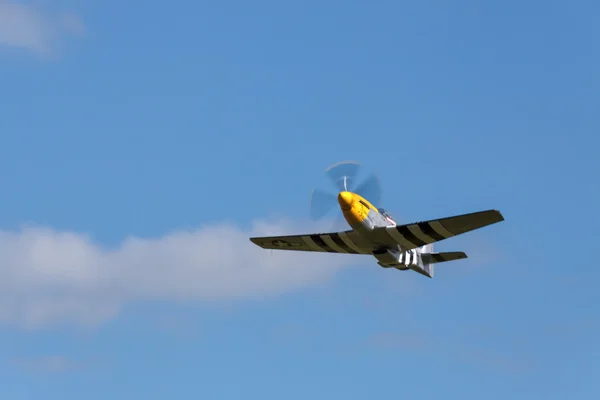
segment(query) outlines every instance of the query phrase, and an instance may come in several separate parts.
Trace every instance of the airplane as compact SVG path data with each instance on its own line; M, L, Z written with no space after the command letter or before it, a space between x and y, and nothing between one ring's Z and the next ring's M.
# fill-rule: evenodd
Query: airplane
M434 243L503 221L505 217L497 210L492 209L437 219L398 225L389 213L383 208L377 208L361 195L347 190L341 190L337 197L343 216L352 229L343 231L326 233L311 233L295 235L259 237L251 237L250 241L264 249L370 255L374 256L380 266L404 271L411 270L430 278L434 277L434 264L468 258L466 254L460 251L446 252L433 252Z

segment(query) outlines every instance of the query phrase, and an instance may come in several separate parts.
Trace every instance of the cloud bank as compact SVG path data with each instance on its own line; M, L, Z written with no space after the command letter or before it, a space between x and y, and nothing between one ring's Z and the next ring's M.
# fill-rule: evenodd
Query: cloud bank
M33 51L39 54L48 55L54 52L59 41L67 35L78 35L83 34L84 30L83 22L78 16L72 13L54 13L43 11L31 5L4 0L0 0L0 46L23 48Z
M33 328L65 323L93 326L116 316L124 304L133 301L155 300L178 301L219 301L279 294L327 280L342 267L359 262L363 259L349 255L263 250L249 241L249 236L286 234L308 232L324 228L285 221L274 223L256 222L248 232L230 224L207 226L191 231L175 232L159 238L149 239L134 237L126 238L117 249L106 249L95 243L89 236L72 232L59 232L49 228L28 226L14 232L0 231L0 324L15 324L28 328Z

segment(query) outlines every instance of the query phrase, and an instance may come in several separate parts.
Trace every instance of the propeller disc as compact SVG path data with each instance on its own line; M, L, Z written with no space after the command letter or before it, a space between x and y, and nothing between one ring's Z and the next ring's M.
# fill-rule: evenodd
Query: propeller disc
M329 167L325 171L326 175L335 187L337 193L328 192L318 189L314 189L311 194L309 207L310 215L313 220L318 220L325 216L338 205L337 198L338 193L344 191L348 191L356 193L360 195L377 207L378 207L381 201L381 185L379 177L374 173L370 174L360 185L356 185L356 180L361 168L360 163L353 161L344 161L335 164Z

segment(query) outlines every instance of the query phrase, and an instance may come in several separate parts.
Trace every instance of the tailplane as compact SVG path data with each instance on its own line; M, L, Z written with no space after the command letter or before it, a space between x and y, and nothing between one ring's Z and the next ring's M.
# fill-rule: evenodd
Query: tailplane
M373 252L373 255L379 260L378 264L383 267L388 268L394 267L401 270L412 270L430 278L434 278L434 265L438 263L468 258L464 252L433 252L433 244L429 244L419 248L410 250L400 253L391 251L390 249L383 248Z
M423 268L426 273L431 277L433 277L434 271L434 264L438 263L451 261L468 258L465 252L440 252L436 253L432 252L430 253L421 253L421 257L423 264Z
M462 252L442 252L438 253L420 253L424 264L433 264L443 262L458 260L467 258L466 253Z
M422 263L422 269L425 275L433 279L434 273L434 264L444 262L452 261L467 258L466 253L462 252L434 252L433 249L433 243L421 247L420 252L420 256Z

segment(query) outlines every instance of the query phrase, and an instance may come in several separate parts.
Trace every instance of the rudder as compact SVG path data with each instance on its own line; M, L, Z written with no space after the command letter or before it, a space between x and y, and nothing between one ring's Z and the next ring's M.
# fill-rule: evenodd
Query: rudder
M434 245L435 244L431 243L425 245L421 247L421 258L423 266L423 269L430 278L433 278L434 274L434 266L430 259L428 261L427 257L423 257L424 254L433 253L434 249Z

